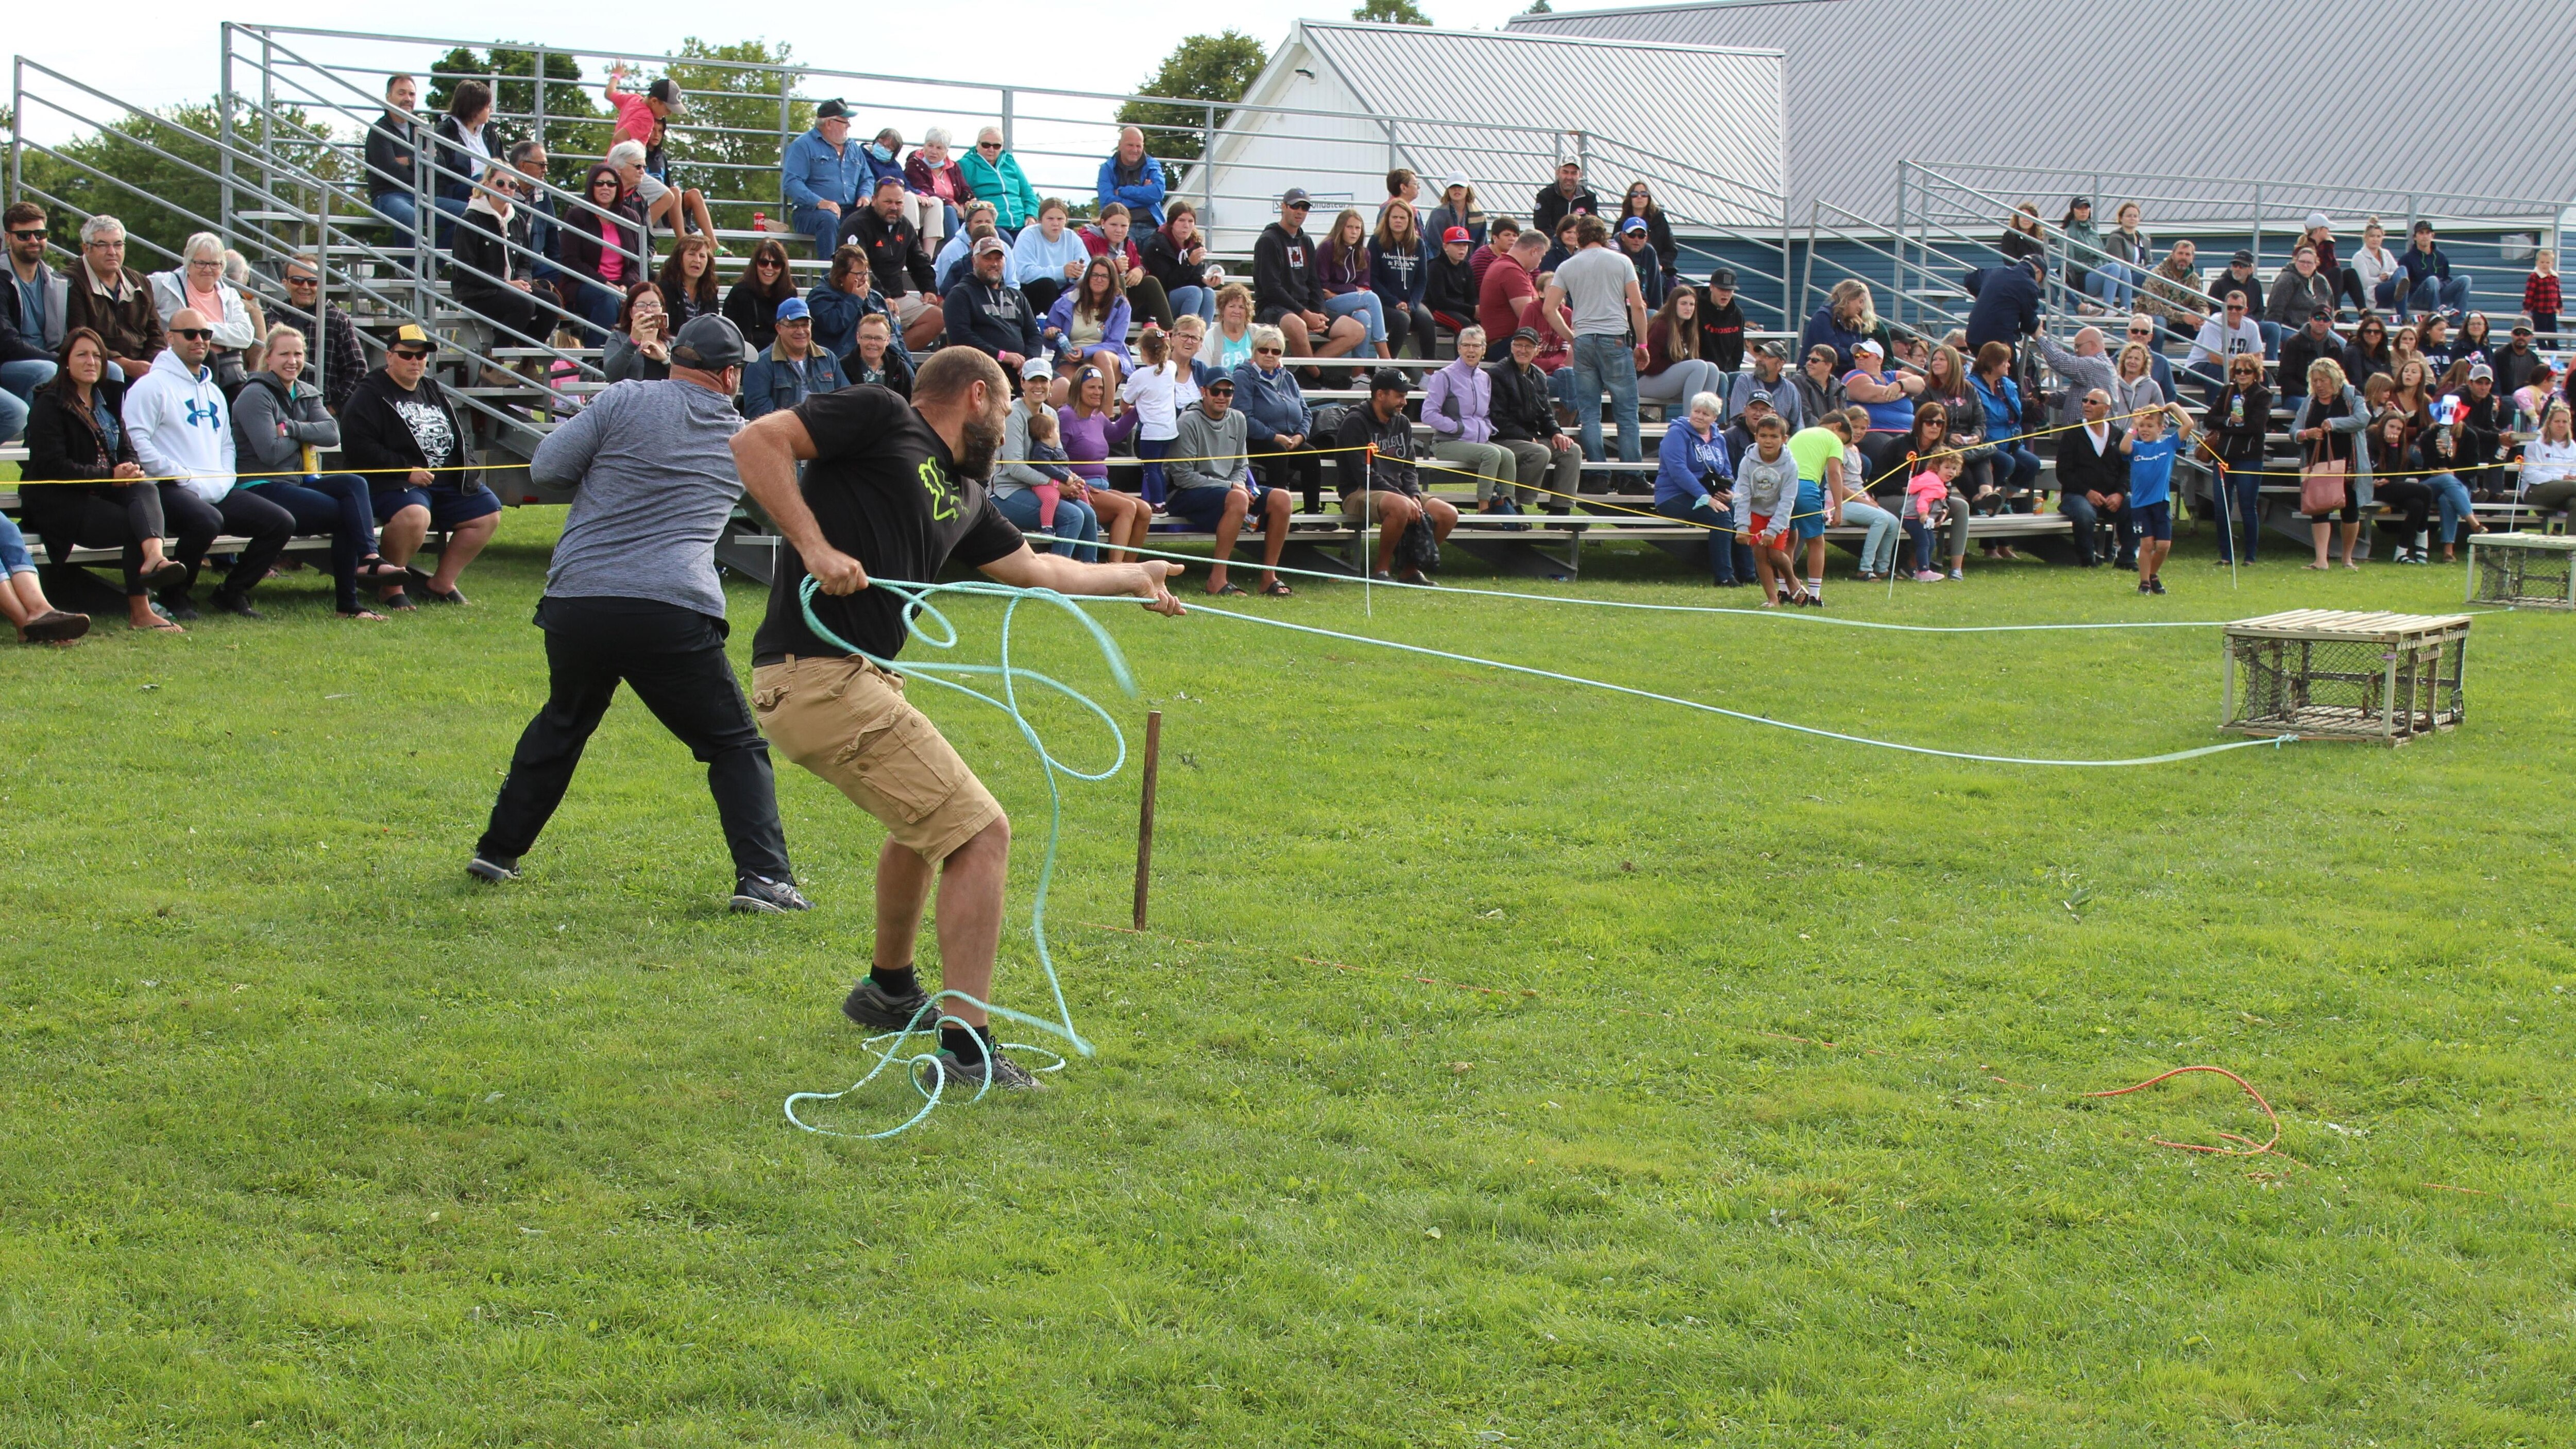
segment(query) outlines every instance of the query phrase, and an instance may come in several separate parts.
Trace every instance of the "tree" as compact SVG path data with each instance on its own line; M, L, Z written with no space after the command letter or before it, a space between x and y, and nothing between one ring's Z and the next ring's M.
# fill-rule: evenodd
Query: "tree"
M544 53L542 98L536 83L538 52L532 48L496 46L486 55L461 46L446 53L434 64L424 105L428 113L444 112L461 79L498 80L494 106L501 130L511 141L533 136L545 144L550 155L550 182L576 190L589 163L551 159L559 151L596 155L604 151L610 134L607 111L580 85L584 72L572 55L550 50ZM542 128L536 124L539 99L543 101Z
M1145 95L1219 103L1213 111L1214 125L1222 127L1229 113L1224 103L1239 102L1268 59L1262 43L1249 35L1229 29L1217 35L1192 35L1181 41L1139 89ZM1166 159L1191 160L1204 155L1204 131L1211 116L1207 106L1128 102L1116 115L1120 122L1145 128L1150 153Z
M1434 21L1411 0L1364 0L1352 13L1353 20L1395 24L1431 26Z
M1533 0L1532 4L1522 13L1532 15L1545 15L1553 12L1548 0Z
M47 148L27 140L21 159L24 196L48 208L117 216L129 236L128 264L143 272L167 269L187 235L217 228L221 215L221 163L213 140L219 128L215 101L185 103L156 112L133 112L114 123L116 135L104 130ZM272 117L276 151L288 166L331 179L347 175L345 155L318 139L323 133L310 116L299 108L280 106ZM318 202L314 189L279 175L268 198L259 193L265 179L248 162L235 162L235 202L240 209L311 211ZM246 105L235 112L236 129L246 144L257 134L257 121ZM253 244L241 248L255 264L276 259ZM56 236L78 229L74 216L56 216Z
M781 94L792 96L803 74L791 66L792 46L755 40L717 46L689 36L665 72L688 96L688 115L671 128L668 146L672 185L699 189L706 197L718 227L749 230L755 209L781 213L777 173L786 141L812 124L812 104L791 101L782 112ZM745 70L709 61L781 67L774 70ZM719 196L750 198L734 202L718 202Z

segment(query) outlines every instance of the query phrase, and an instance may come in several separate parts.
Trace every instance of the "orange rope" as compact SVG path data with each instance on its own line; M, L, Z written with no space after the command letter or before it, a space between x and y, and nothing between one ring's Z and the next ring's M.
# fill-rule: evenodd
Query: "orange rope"
M2128 1087L2084 1094L2087 1098L2109 1098L2140 1091L2177 1076L2193 1073L2208 1073L2222 1076L2233 1082L2251 1097L2272 1125L2272 1136L2258 1146L2250 1138L2229 1132L2219 1132L2221 1138L2240 1145L2235 1147L2185 1143L2150 1137L2154 1145L2183 1151L2237 1157L2250 1157L2272 1153L2280 1139L2281 1127L2277 1115L2257 1089L2232 1071L2212 1065L2189 1065L2175 1068Z

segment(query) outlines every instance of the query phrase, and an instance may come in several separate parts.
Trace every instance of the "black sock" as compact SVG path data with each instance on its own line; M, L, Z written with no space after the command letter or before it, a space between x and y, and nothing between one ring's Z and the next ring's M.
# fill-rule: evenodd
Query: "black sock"
M989 1027L969 1027L952 1025L941 1027L942 1048L963 1064L973 1065L982 1061L992 1044Z
M889 996L900 999L916 994L920 990L914 966L907 965L899 968L872 967L869 973L870 979Z

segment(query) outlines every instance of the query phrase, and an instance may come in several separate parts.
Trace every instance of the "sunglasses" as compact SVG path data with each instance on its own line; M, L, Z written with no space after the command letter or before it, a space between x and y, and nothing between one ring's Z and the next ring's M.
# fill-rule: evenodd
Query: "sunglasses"
M1282 349L1270 347L1258 347L1251 350L1255 356L1277 356L1282 354Z
M28 230L14 230L9 233L12 238L18 240L41 240L47 237L48 233L44 228Z
M1311 210L1310 204L1303 202L1288 203L1284 209L1303 213Z
M425 361L431 354L427 350L404 349L391 349L388 355L394 358L398 358L408 361Z
M1001 142L978 142L975 149L982 151L986 150L997 151L1002 149Z
M317 285L318 279L311 276L288 276L285 280L285 284L290 287L308 287Z
M189 340L210 340L213 334L211 328L169 328L170 335Z
M753 263L754 268L758 270L775 270L781 264L772 258L760 258Z

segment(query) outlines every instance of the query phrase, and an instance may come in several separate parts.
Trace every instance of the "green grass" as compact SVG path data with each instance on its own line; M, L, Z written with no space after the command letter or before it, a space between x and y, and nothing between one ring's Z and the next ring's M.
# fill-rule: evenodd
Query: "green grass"
M519 886L472 889L459 869L543 676L529 615L552 519L531 510L466 580L480 607L366 627L335 622L311 573L264 590L272 621L0 655L10 745L1 771L0 1440L11 1444L2476 1445L2574 1443L2569 817L2571 620L2519 614L2477 620L2464 729L2396 752L2316 744L2123 772L1971 767L1868 751L1608 695L1215 620L1105 612L1167 724L1153 938L1080 928L1127 919L1136 781L1071 790L1056 945L1078 1022L1101 1046L1042 1097L951 1108L886 1144L797 1134L780 1099L849 1082L863 1061L834 1003L866 955L875 827L815 778L781 768L789 842L819 910L793 921L722 915L728 871L697 768L631 701L620 703ZM1381 593L1329 586L1246 609L1568 670L1857 733L2002 753L2125 757L2216 740L2215 631L1940 637ZM2200 540L2155 602L2105 572L1993 567L1939 588L1835 589L1838 613L1942 622L2235 617L2294 606L2452 607L2457 571L2306 575L2276 556L2232 594ZM1045 818L1040 780L1001 718L924 700L1016 814L1021 920ZM2291 1162L2204 1159L2151 1144L2264 1130L2249 1101L2209 1076L2106 1102L2081 1095L2203 1060L2241 1070L2277 1104ZM1728 603L1660 558L1601 561L1587 593ZM1037 622L1028 657L1096 684L1070 624ZM894 1085L827 1115L865 1129L911 1109ZM1004 1000L1041 999L1023 936L1005 943ZM762 602L735 588L738 659ZM993 606L957 611L988 648Z

